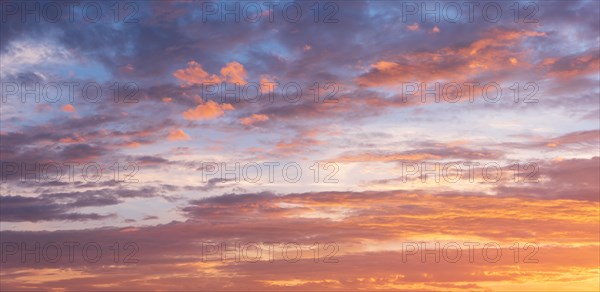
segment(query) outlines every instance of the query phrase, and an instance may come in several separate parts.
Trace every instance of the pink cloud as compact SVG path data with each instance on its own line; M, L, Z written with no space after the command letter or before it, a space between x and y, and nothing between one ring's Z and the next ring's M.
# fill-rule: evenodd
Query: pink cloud
M411 31L415 31L419 30L420 27L418 23L413 23L412 25L408 25L407 28L407 30Z

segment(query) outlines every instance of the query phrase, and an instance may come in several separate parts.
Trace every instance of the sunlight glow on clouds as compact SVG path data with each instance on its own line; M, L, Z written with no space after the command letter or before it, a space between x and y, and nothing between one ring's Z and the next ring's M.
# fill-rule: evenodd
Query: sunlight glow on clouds
M0 70L2 97L0 111L0 228L2 252L0 290L86 291L91 290L264 290L541 291L598 291L600 287L600 152L600 2L586 0L564 1L279 1L273 6L266 2L202 1L85 1L74 6L60 1L8 1L0 3ZM63 12L55 22L50 12L58 6ZM463 8L461 15L449 13L458 7Z

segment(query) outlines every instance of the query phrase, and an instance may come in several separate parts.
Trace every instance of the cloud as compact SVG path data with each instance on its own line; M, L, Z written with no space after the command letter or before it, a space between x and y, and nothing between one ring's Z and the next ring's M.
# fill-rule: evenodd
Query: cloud
M245 80L247 73L243 65L238 62L231 62L226 64L226 66L220 69L220 75L210 74L202 68L204 67L195 61L190 61L187 68L176 70L173 75L180 80L185 82L186 85L198 85L206 83L213 83L228 82L243 85L247 83Z
M524 142L509 142L503 143L503 146L515 148L550 151L565 150L577 150L592 151L596 149L600 146L600 130L588 130L586 131L577 131L568 133L554 137L525 137Z
M418 23L413 23L413 24L406 26L407 30L411 31L415 31L419 30L420 27Z
M217 118L223 116L225 111L232 110L235 108L230 104L225 103L223 104L219 104L211 100L203 104L196 106L196 108L187 110L183 113L183 117L187 120L208 120Z
M103 247L113 246L115 242L136 244L139 249L132 255L140 264L115 264L112 256L103 257L96 264L77 259L67 265L46 262L22 261L19 255L7 255L7 261L3 263L3 289L22 287L48 287L72 290L86 290L99 284L110 282L113 289L128 287L197 290L199 285L210 290L233 289L273 289L290 288L322 290L327 289L343 290L396 288L434 290L442 288L449 289L492 290L499 285L521 290L546 285L570 287L575 283L582 287L595 287L597 280L598 202L589 202L478 195L432 194L410 192L391 191L387 192L326 192L277 195L270 193L231 194L192 201L181 210L189 217L187 221L132 228L107 228L45 232L0 231L4 242L24 242L29 248L36 242L94 242ZM231 249L237 241L241 244L271 242L303 244L302 257L297 263L286 262L281 251L281 244L275 246L273 262L267 261L266 246L261 261L254 263L207 257L207 261L202 260L202 242L225 243ZM402 243L419 243L433 249L437 241L442 246L451 241L463 246L462 255L456 262L448 262L441 255L438 262L432 254L423 262L420 254L411 255L402 250ZM484 246L487 242L500 245L502 256L496 263L484 260ZM336 251L321 249L316 263L313 250L316 241L322 249L329 243L338 247ZM514 256L515 241L523 251L516 263ZM471 251L464 245L467 241L480 244ZM46 269L53 269L54 277L42 277ZM338 263L323 263L326 256L332 256ZM523 257L537 259L538 263L523 263ZM127 269L126 275L115 274L114 269ZM489 257L497 250L487 248ZM532 243L527 249L522 249L526 243Z
M247 77L247 73L245 70L243 65L237 62L230 62L224 67L220 71L223 78L229 82L241 85L245 85L246 83L245 78Z
M126 73L131 73L135 71L135 67L133 65L129 64L126 65L120 68L121 72Z
M117 217L114 213L103 215L95 213L83 213L77 212L78 209L89 207L98 207L116 205L124 202L124 199L133 198L148 198L156 196L159 190L151 187L144 187L140 189L106 188L93 190L65 192L45 193L34 197L18 196L0 196L0 211L1 220L7 222L28 222L51 221L80 221L103 220Z
M189 140L190 138L183 130L179 129L174 129L169 133L168 138L169 141L174 141Z
M411 161L421 161L434 160L455 159L475 160L488 159L498 159L502 157L503 153L497 151L486 149L477 150L459 146L439 143L435 145L431 145L428 143L421 143L419 150L410 150L397 152L391 151L375 151L355 153L346 153L334 159L334 161L347 162L388 162Z
M252 114L251 116L242 118L240 119L240 123L243 125L248 126L252 125L255 123L259 122L263 122L269 120L269 118L267 115L261 114Z
M515 64L510 63L509 58L518 58L524 60L531 59L524 44L529 38L542 38L547 35L543 32L523 30L493 29L483 33L480 38L466 45L446 47L431 51L420 51L403 54L392 60L380 60L372 65L370 70L356 79L357 85L370 87L374 86L397 85L403 82L427 82L435 80L450 80L454 82L461 82L474 79L485 70L487 75L493 72L500 72ZM526 62L521 62L521 66L526 66Z
M115 216L115 214L101 215L94 213L89 213L85 214L74 212L68 212L73 208L67 205L54 203L52 198L47 196L34 198L18 196L1 196L0 199L2 212L0 216L4 222L19 222L26 221L33 222L53 220L78 221L93 220L100 220L110 218ZM103 198L103 205L115 204L118 202L110 198Z
M506 184L500 185L496 188L498 195L507 196L521 196L534 197L544 199L557 199L586 200L592 202L596 202L600 200L600 182L597 177L600 177L600 157L597 156L589 159L560 159L552 161L540 162L536 175L539 183L523 185ZM521 170L521 178L525 178L533 173L533 169Z
M76 112L76 110L74 106L70 104L68 104L64 106L63 105L62 110L65 112L72 112L70 113Z
M103 97L97 104L84 100L78 86L67 119L63 102L52 105L21 103L17 93L0 106L0 155L3 163L98 162L110 166L113 162L134 161L140 165L144 186L132 187L118 182L19 182L16 174L0 185L1 242L43 243L73 241L102 243L104 257L96 264L77 259L73 262L22 261L18 254L1 263L0 290L210 290L464 290L481 291L510 290L598 290L598 175L598 35L600 3L584 1L539 1L533 15L540 23L515 22L512 13L503 13L500 23L485 22L477 11L474 22L434 23L403 21L402 3L385 1L337 1L338 11L320 5L319 24L306 12L299 23L283 22L280 5L256 23L223 22L219 16L204 23L200 4L194 1L140 1L133 16L141 21L118 25L105 13L102 21L91 23L75 8L75 22L64 15L58 23L22 21L23 6L20 2L2 1L5 8L17 8L0 27L1 80L32 87L35 83L96 82L103 88ZM200 184L200 160L251 160L259 157L267 161L291 160L348 162L340 166L340 184L249 184L215 178ZM371 165L397 167L399 161L439 160L498 160L507 178L495 184L473 183L468 191L458 185L391 191L399 181L383 170L366 179ZM538 104L424 104L411 100L401 103L395 87L401 82L428 82L437 81L499 81L508 100L512 99L512 83L539 82ZM202 262L201 243L208 241L240 242L265 241L338 244L337 264L323 264L322 260L331 250L319 250L319 263L314 261L315 248L302 250L308 258L291 264L279 258L273 263ZM402 262L402 242L497 242L503 245L503 258L498 263L469 262L466 248L460 263ZM263 85L263 99L258 103L240 102L233 105L200 94L202 82L246 84L253 81ZM538 183L512 183L511 162L538 161ZM137 242L140 264L114 263L114 243ZM536 265L514 261L514 242L538 244ZM314 102L314 83L336 82L338 103ZM135 82L137 103L114 102L115 81L119 81L120 96L129 94L124 82ZM281 91L290 82L300 83L304 92L299 102L286 102ZM165 141L189 139L188 132L197 141L181 148ZM266 97L265 82L280 82L273 90L273 102ZM314 11L313 2L297 1L304 12ZM98 2L104 12L114 11L109 2ZM521 5L521 19L532 11ZM520 249L520 257L529 255L532 249ZM504 12L512 12L510 3L502 4ZM515 176L521 180L530 174L527 170ZM197 120L216 122L208 128ZM332 15L339 23L322 22ZM465 138L466 144L451 143Z
M203 69L201 65L195 61L190 61L188 64L188 68L182 69L177 70L173 75L179 79L190 85L194 84L213 83L217 83L221 81L221 78L213 74L211 75Z
M600 69L600 58L599 56L600 52L596 49L591 49L587 51L557 58L550 57L543 60L540 67L544 68L549 71L549 74L560 79L564 78L566 79L593 74L598 72Z

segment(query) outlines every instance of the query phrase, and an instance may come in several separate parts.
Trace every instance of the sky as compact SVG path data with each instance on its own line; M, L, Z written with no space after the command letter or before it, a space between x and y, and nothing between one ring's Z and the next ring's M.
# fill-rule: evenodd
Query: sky
M86 291L91 290L244 290L557 291L596 291L600 290L600 4L599 0L553 1L49 1L4 1L0 2L0 234L1 252L0 290Z

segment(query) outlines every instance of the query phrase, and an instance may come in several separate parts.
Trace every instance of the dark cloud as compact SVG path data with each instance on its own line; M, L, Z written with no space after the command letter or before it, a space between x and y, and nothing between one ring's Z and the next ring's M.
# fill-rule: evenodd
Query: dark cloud
M53 221L57 220L62 221L72 221L101 220L115 217L115 214L100 215L95 213L86 214L77 212L78 209L88 207L99 207L115 205L122 203L125 199L132 198L145 198L159 196L158 190L150 187L147 187L136 190L128 189L108 189L90 190L78 192L52 193L45 193L35 197L17 196L1 196L1 217L2 221L11 222L24 222Z

